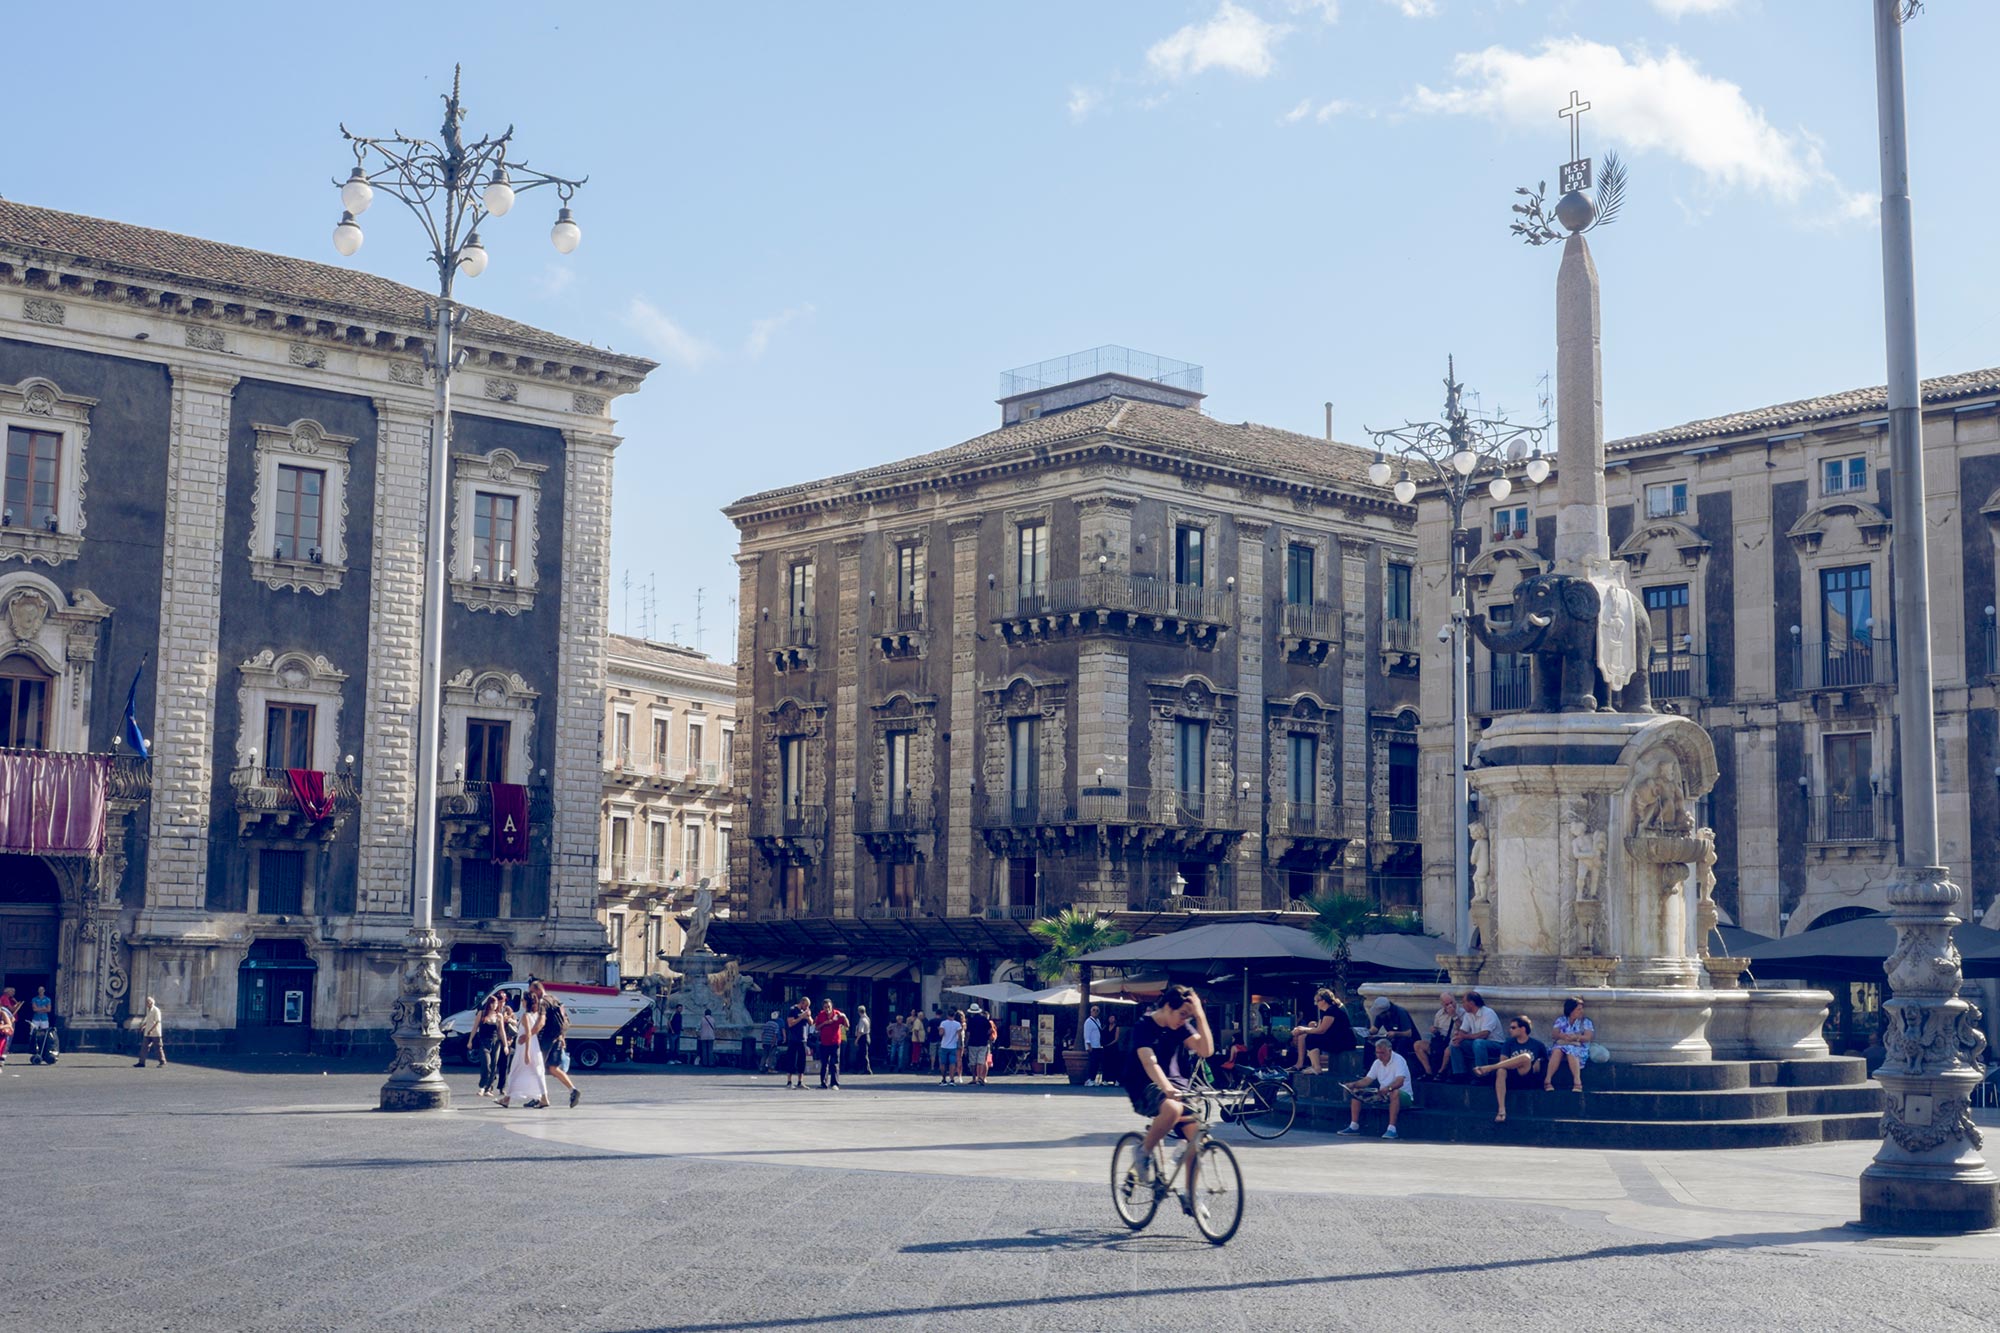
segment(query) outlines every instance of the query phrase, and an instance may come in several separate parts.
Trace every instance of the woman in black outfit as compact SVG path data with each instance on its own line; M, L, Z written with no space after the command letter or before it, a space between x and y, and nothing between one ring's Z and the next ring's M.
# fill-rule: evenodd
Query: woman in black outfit
M1355 1043L1353 1029L1333 991L1323 987L1313 996L1318 1015L1313 1022L1301 1025L1293 1034L1295 1058L1290 1072L1325 1072L1321 1061L1340 1051L1351 1050Z

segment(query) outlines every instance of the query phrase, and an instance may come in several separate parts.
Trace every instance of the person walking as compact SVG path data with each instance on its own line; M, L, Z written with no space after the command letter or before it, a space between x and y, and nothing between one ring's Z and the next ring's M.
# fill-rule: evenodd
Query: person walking
M907 1056L907 1027L902 1016L892 1011L891 1021L885 1031L888 1044L888 1061L892 1072L898 1073L903 1072Z
M0 1067L4 1067L7 1048L13 1037L15 1027L14 1008L0 1003ZM143 1046L142 1057L139 1063L143 1066Z
M907 1035L910 1051L908 1070L921 1073L927 1069L926 1026L921 1010L912 1010L906 1021Z
M506 1046L503 1012L504 1002L499 991L487 996L468 1038L468 1054L480 1065L479 1097L490 1097L500 1090L503 1078L503 1057Z
M827 998L812 1021L818 1037L818 1052L821 1089L839 1089L840 1057L849 1027L848 1017Z
M1085 1080L1087 1085L1096 1086L1101 1082L1103 1071L1104 1040L1099 1006L1091 1005L1083 1027L1083 1043L1087 1060Z
M770 1072L774 1068L780 1053L780 1045L784 1030L780 1012L773 1010L761 1031L758 1073Z
M944 1005L934 1003L931 1007L930 1027L931 1045L931 1069L941 1075L944 1071L944 1028L945 1018Z
M941 1018L939 1026L938 1066L941 1072L941 1083L957 1084L960 1076L960 1041L964 1028L964 1021L955 1010L952 1016Z
M853 1026L852 1067L859 1073L872 1075L872 1022L866 1004L859 1004Z
M570 1017L560 1000L544 991L539 981L529 987L534 1001L542 1012L541 1029L546 1072L569 1090L568 1106L573 1110L580 1101L580 1090L568 1075L571 1063L565 1036ZM544 1105L547 1098L544 1090Z
M164 1031L163 1016L153 996L146 997L146 1006L140 1022L141 1048L134 1068L143 1067L149 1047L157 1057L157 1067L163 1067L167 1063L164 1054ZM4 1051L4 1043L0 1043L0 1051Z
M676 1003L672 1006L668 1029L668 1063L681 1063L681 1044L684 1028L684 1018L680 1004Z
M714 1043L716 1038L716 1027L712 1017L712 1011L705 1008L697 1032L697 1064L701 1067L707 1067L712 1063Z
M510 1107L515 1096L524 1097L524 1108L544 1108L548 1105L547 1068L540 1041L543 1012L533 1001L537 982L519 1013L513 1055L506 1083L497 1104L503 1108Z
M811 1017L810 997L802 999L794 1005L785 1018L785 1067L787 1074L787 1088L804 1089L804 1077L806 1069L807 1043Z
M972 1086L985 1085L994 1033L994 1025L992 1020L976 1002L969 1010L963 1041L965 1063L969 1066Z

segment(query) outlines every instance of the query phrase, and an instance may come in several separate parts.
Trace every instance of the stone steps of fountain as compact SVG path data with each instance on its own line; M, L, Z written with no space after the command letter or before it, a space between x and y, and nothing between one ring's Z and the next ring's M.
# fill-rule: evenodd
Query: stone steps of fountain
M1671 1149L1775 1147L1878 1136L1880 1128L1882 1089L1866 1079L1860 1060L1838 1059L1637 1066L1592 1066L1587 1073L1587 1092L1510 1089L1507 1122L1494 1122L1495 1098L1491 1084L1419 1083L1416 1106L1403 1113L1399 1129L1405 1139L1460 1142L1495 1142L1596 1148ZM1347 1124L1348 1100L1336 1076L1304 1076L1298 1082L1301 1117L1311 1127L1334 1130ZM1366 1122L1377 1133L1383 1112L1373 1111Z

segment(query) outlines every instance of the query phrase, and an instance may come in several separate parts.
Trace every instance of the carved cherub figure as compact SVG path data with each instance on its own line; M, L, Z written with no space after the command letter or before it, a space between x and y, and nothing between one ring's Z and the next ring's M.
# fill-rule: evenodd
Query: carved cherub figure
M1470 875L1473 899L1482 901L1489 898L1489 864L1490 852L1488 831L1483 821L1473 821L1468 827L1470 842Z
M1601 890L1606 841L1603 832L1592 832L1581 819L1574 819L1567 825L1571 838L1570 849L1575 862L1575 874L1578 900L1596 900Z

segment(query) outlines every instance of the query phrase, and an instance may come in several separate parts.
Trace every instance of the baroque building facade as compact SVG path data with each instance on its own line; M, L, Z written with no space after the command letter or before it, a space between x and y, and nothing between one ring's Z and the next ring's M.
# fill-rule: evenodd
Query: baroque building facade
M1689 423L1607 444L1610 542L1651 622L1650 687L1655 706L1689 715L1713 736L1721 775L1700 817L1716 834L1715 899L1732 922L1774 936L1889 907L1885 892L1900 863L1897 756L1899 695L1894 630L1889 451L1884 390L1857 390ZM1955 880L1971 894L1970 916L1991 909L2000 862L2000 734L1996 734L1996 563L2000 561L2000 369L1927 380L1923 411L1942 852ZM1475 610L1501 622L1519 617L1511 590L1550 563L1556 525L1554 477L1467 515L1472 553L1467 570ZM1451 847L1449 651L1424 635L1424 833L1432 848ZM1533 687L1529 661L1475 647L1470 679L1472 739L1495 716L1529 707ZM1420 622L1437 627L1449 616L1449 512L1436 496L1419 496ZM1424 895L1427 920L1452 921L1449 857L1436 857Z
M424 294L364 273L0 200L0 419L7 451L0 533L0 760L12 781L70 783L71 811L88 810L103 771L103 816L56 836L12 818L0 844L0 961L14 985L48 984L74 1038L105 1041L144 995L156 995L179 1042L271 1049L383 1043L409 923L417 764L440 765L439 928L446 944L445 1008L507 971L595 979L604 959L596 870L614 398L636 389L653 365L469 309L455 391L441 754L415 754L422 549L432 397ZM526 787L532 834L527 864L497 865L488 842L495 784ZM128 692L150 762L123 743Z
M1345 444L1204 415L1199 368L1112 348L1005 376L1000 429L949 448L865 471L748 496L725 510L741 532L736 773L747 834L733 840L727 936L752 952L823 950L893 963L856 962L847 976L935 981L943 960L961 977L971 960L1032 957L1026 923L1067 906L1110 913L1275 908L1333 889L1413 908L1419 900L1417 658L1410 634L1415 515L1365 480L1370 454ZM810 958L772 961L771 971L822 976Z
M607 640L603 764L602 831L599 862L599 907L610 944L611 962L621 979L659 972L661 956L678 956L683 934L673 911L690 907L704 883L725 902L734 825L735 667L683 646L612 633Z

